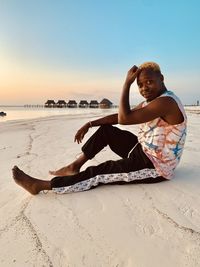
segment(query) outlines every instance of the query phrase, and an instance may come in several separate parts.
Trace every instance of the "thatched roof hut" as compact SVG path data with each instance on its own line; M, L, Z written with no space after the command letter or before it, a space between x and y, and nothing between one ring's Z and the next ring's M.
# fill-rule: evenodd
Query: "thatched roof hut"
M62 108L67 106L67 102L66 104L65 100L58 100L58 101L56 105L57 107Z
M56 104L54 100L47 100L46 104L45 102L45 107L49 107L47 108L51 107L49 108L56 107Z
M86 108L90 105L89 104L86 100L81 100L79 104L79 107L82 108Z
M99 104L97 100L91 100L89 106L91 108L98 108L99 106Z
M77 102L74 100L69 100L67 104L67 107L72 108L77 108Z
M113 104L111 101L105 98L99 103L99 107L103 109L106 108L111 108Z

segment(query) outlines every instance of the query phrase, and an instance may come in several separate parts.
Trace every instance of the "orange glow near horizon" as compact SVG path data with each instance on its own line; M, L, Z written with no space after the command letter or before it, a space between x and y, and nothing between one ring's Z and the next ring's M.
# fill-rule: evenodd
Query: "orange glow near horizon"
M18 62L12 59L0 50L0 105L13 105L36 104L44 104L49 99L53 99L56 101L60 99L68 100L70 99L74 99L78 101L82 99L90 100L95 99L100 100L105 97L110 99L113 103L118 104L120 98L122 85L123 85L125 74L118 74L93 71L88 71L60 70L48 68L48 66L31 66L26 63ZM181 77L185 75L178 73L171 73L165 76L166 87L170 90L175 88L177 93L188 95L188 88L195 88L195 84L198 84L198 76L192 72L184 74L190 76L190 79L182 81ZM139 94L136 83L133 84L131 91L130 100L131 104L137 104L143 100Z
M50 70L40 67L34 67L26 66L10 60L4 56L0 55L1 64L0 69L1 74L0 77L0 105L7 104L43 104L48 99L54 99L56 100L61 99L78 98L76 99L86 98L91 99L95 98L109 97L109 95L119 94L118 89L121 83L120 79L116 80L114 76L110 78L103 74L99 74L92 73L92 74L80 72ZM106 77L103 80L102 77Z

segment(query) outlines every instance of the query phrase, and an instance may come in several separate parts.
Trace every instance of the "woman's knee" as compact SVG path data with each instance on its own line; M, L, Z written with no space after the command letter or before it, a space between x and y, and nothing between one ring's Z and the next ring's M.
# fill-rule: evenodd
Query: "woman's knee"
M111 126L113 125L106 124L105 125L101 125L98 130L98 131L102 132L105 136L107 136L112 133L113 133L115 127Z
M105 130L109 130L114 128L112 125L108 124L103 124L105 125L101 125L100 128L100 129Z

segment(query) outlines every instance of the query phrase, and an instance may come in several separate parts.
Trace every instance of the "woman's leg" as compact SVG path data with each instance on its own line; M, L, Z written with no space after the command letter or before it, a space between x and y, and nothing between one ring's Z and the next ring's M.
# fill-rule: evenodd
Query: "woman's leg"
M56 177L51 180L51 187L54 192L61 193L75 192L88 190L101 184L111 184L115 183L119 184L130 183L153 183L157 182L166 181L166 180L158 174L150 160L142 154L142 150L140 145L138 145L131 154L131 157L115 161L107 161L97 166L93 166L89 167L84 171L77 174L73 176Z
M73 175L79 173L80 169L87 160L91 159L105 147L109 144L110 149L118 155L123 158L127 158L128 155L132 148L137 144L138 140L136 136L130 132L120 129L111 125L103 125L91 136L82 148L82 154L75 161L68 165L56 171L50 171L50 175L60 176Z
M30 193L34 195L38 194L40 191L45 190L51 190L51 181L39 180L41 179L34 178L28 175L21 170L16 166L14 166L14 168L12 170L14 179L17 184L22 187Z
M136 136L132 133L128 131L122 130L118 128L111 125L102 125L88 140L82 148L83 153L85 154L88 159L91 159L97 154L105 147L108 145L112 151L118 155L122 158L127 158L129 153L131 150L138 142L137 136Z
M26 174L15 166L13 169L13 177L16 183L32 194L37 194L43 190L53 190L54 192L61 193L75 192L88 190L101 184L108 184L141 183L153 183L157 182L166 181L166 179L160 176L155 169L152 163L146 156L143 152L139 143L139 145L131 152L131 157L115 161L107 161L101 164L94 166L89 167L84 171L72 176L55 177L50 181L46 181L34 178Z
M70 164L59 169L55 171L49 171L49 174L52 175L57 176L74 175L78 173L79 173L80 169L84 164L85 163L89 160L88 159L85 155L84 153L80 153L82 154L74 161Z
M127 167L127 171L130 167L130 166L126 158L115 162L113 161L108 161L97 166L89 167L85 171L80 173L76 175L65 177L56 177L49 181L41 180L30 176L25 173L16 166L12 169L13 173L13 177L16 183L27 191L33 195L35 195L44 190L52 190L57 193L63 193L83 191L88 190L102 184L109 184L142 183L156 183L164 181L168 181L159 175L150 167L148 170L146 165L145 169L141 169L136 171L124 172L124 167ZM108 173L104 174L106 169ZM114 172L118 170L118 173Z

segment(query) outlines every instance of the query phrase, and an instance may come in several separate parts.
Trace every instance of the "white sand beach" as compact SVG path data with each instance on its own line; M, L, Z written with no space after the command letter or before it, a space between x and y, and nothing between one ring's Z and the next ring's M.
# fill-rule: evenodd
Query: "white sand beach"
M0 126L0 165L1 169L0 180L0 266L5 267L9 266L30 267L34 266L75 267L172 267L195 267L200 266L200 144L199 140L200 130L200 115L195 113L188 113L188 133L184 152L181 162L176 171L174 180L157 184L131 185L107 185L98 187L89 191L59 195L52 192L43 193L33 196L20 187L16 185L12 178L11 169L15 164L32 176L44 179L52 179L47 171L56 169L71 162L80 152L81 145L76 144L72 141L76 132L86 121L94 119L88 114L85 118L84 114L75 116L54 116L36 119L2 122ZM109 149L106 149L83 167L93 164L97 164L107 159L118 159ZM138 126L119 126L137 133ZM84 139L86 140L96 129L91 129Z

